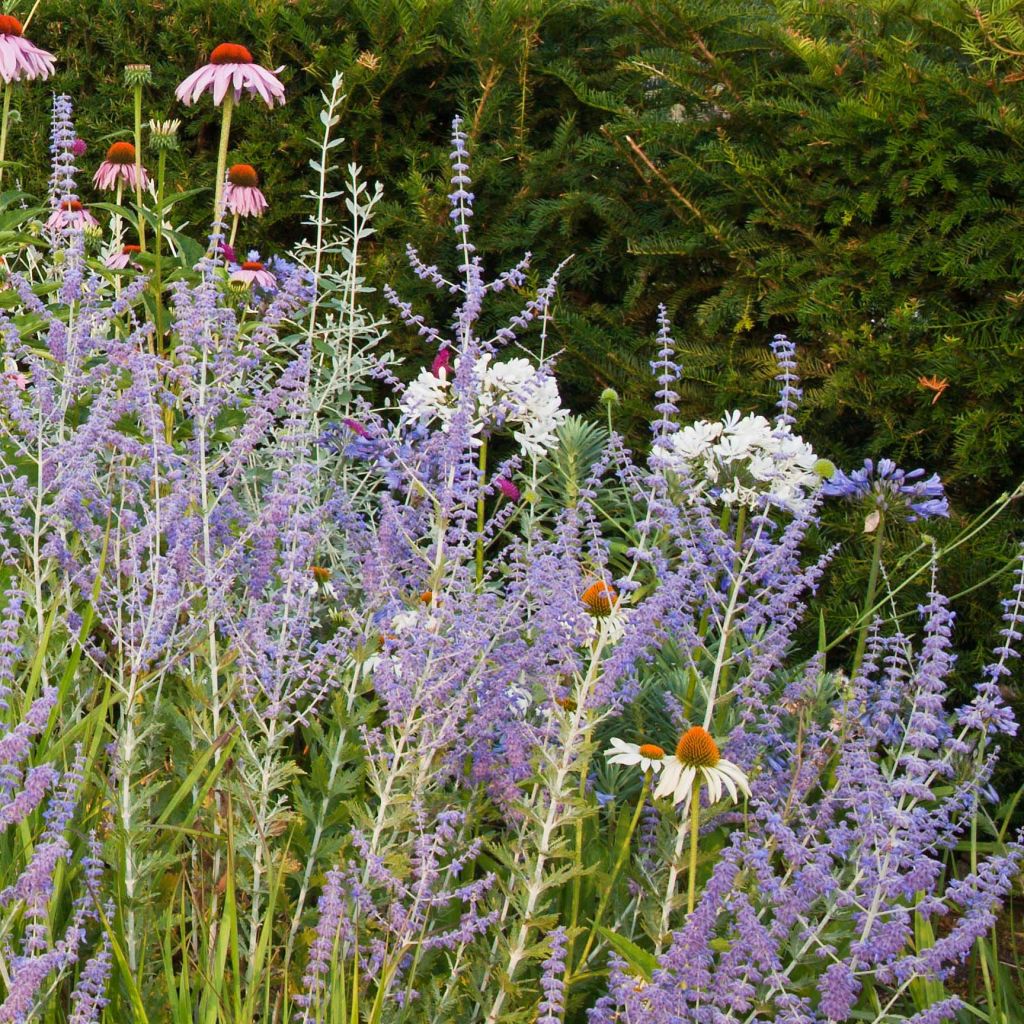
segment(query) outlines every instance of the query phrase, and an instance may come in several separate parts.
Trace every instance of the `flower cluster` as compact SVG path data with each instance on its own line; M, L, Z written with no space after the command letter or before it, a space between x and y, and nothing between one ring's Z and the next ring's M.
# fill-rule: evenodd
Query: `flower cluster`
M937 474L926 477L924 469L919 468L908 472L900 469L892 459L883 458L876 461L865 458L864 465L848 474L837 470L822 487L825 495L853 501L864 501L879 512L900 511L908 521L949 516L949 507L942 483Z
M652 455L658 463L686 480L687 486L703 492L727 505L742 505L753 509L767 503L794 511L806 506L820 487L819 460L810 445L790 431L788 424L774 426L762 416L734 411L719 421L699 421L658 440Z
M481 439L506 426L512 427L512 435L525 453L540 459L556 444L556 430L569 414L562 405L556 381L546 369L539 370L524 357L495 362L489 353L483 353L472 367L476 403L470 414L470 431L475 438ZM405 390L400 403L402 412L410 421L430 423L437 421L442 429L447 432L459 407L459 395L452 383L460 368L460 360L456 359L452 371L443 365L430 369L423 369Z

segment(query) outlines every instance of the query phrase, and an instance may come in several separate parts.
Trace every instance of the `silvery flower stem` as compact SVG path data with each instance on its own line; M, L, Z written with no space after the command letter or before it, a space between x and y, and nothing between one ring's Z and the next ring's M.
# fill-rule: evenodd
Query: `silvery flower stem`
M725 716L730 701L729 684L730 666L727 660L723 667L721 686L723 697L722 704L718 711L716 718L717 732L725 733ZM738 572L738 565L741 558L747 518L747 509L746 505L741 505L737 516L734 549L735 553L734 571ZM726 659L729 655L728 637L722 639L726 646Z
M477 503L477 531L476 554L476 581L478 589L482 588L484 572L484 537L485 515L484 483L487 463L487 442L485 438L481 444L479 459L479 485Z
M685 821L680 821L677 826L676 840L672 859L670 864L665 894L662 904L662 913L660 929L655 945L655 955L660 956L664 940L668 937L671 911L674 898L679 871L679 865L687 832L687 825Z

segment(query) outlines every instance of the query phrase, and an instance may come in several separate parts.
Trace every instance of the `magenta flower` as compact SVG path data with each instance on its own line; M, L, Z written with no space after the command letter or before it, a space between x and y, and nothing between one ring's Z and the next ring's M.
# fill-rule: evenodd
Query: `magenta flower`
M451 370L451 350L447 346L440 349L432 362L431 371L434 376L440 378L443 370L446 376Z
M195 103L204 91L212 92L215 105L220 105L230 87L235 103L240 100L243 92L256 93L272 108L275 101L283 105L285 101L284 86L276 76L284 67L279 68L272 72L255 63L248 49L238 44L222 43L211 52L210 62L189 75L175 90L176 97L187 106Z
M224 202L228 211L239 217L262 216L268 205L264 195L258 186L258 174L250 164L234 164L228 171L224 195Z
M105 259L104 264L108 269L124 269L130 266L138 266L132 262L134 256L138 254L141 250L140 245L130 244L125 244L120 252L112 254Z
M71 146L71 151L75 157L82 157L87 151L88 147L84 140L80 138L75 138L75 139Z
M103 190L114 190L121 181L134 190L136 186L136 175L135 168L136 150L131 142L116 142L109 147L106 158L100 165L92 180L96 188ZM148 188L149 178L146 169L141 168L141 183L143 188Z
M515 502L519 501L521 496L521 491L512 481L504 477L500 477L495 478L494 483L498 490L509 500Z
M97 219L77 200L63 200L53 212L46 223L46 228L52 231L71 228L76 230L99 226Z
M0 76L6 84L25 79L47 78L53 74L55 58L52 54L37 47L23 36L21 22L15 17L8 15L0 15Z
M231 274L230 280L232 284L249 286L256 285L269 290L277 286L273 274L266 270L261 262L255 261L245 261L238 270Z

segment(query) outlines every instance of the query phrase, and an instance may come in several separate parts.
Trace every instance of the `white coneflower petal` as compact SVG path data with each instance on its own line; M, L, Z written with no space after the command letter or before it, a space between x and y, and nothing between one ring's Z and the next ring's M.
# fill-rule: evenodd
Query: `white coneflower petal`
M661 769L664 762L665 752L661 747L653 744L643 744L639 745L627 743L614 736L611 740L611 749L604 751L609 764L617 764L625 766L634 766L639 765L642 771L658 773Z
M671 797L675 805L681 805L684 813L688 812L695 789L695 782L707 785L709 801L716 804L722 797L724 789L734 802L738 802L740 793L751 796L747 776L739 766L721 757L717 746L711 736L702 727L693 727L683 734L673 755L666 758L659 784L655 791L655 797Z

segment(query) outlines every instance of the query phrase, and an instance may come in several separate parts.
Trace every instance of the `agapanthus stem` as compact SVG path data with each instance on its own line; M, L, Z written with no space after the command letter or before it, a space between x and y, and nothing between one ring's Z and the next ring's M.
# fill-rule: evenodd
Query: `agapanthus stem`
M697 857L699 842L700 808L700 783L695 783L690 803L690 836L688 882L688 896L687 905L689 915L693 912L695 905L697 864Z
M145 219L143 213L142 190L142 82L137 82L134 87L134 136L135 158L135 186L138 220L138 232L140 251L146 252L145 229Z
M239 216L236 212L233 217L232 227L228 244L230 248L234 247L239 220Z
M217 166L213 214L214 224L219 223L221 219L221 206L223 194L223 184L226 171L230 132L233 108L233 96L229 90L225 95L222 105L222 123Z
M863 621L859 631L857 645L851 670L851 677L855 677L862 663L871 622L870 616L874 603L882 551L884 528L884 514L880 510L879 519L876 527L872 555L872 559L862 615Z
M3 162L5 159L9 122L11 101L12 95L11 88L11 84L5 80L3 88L3 97L2 120L0 123L0 185L2 185L4 171Z

